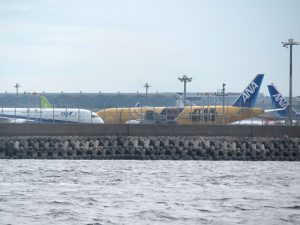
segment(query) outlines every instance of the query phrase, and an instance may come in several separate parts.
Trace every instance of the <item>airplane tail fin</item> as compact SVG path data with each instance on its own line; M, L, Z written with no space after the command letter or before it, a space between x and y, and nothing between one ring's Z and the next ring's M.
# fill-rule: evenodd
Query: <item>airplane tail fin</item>
M289 111L289 104L288 102L278 90L275 86L274 84L270 84L272 85L267 85L271 99L273 105L275 109L280 109L276 111L277 114L284 117L285 116L287 116ZM295 114L297 114L295 110L293 109L292 108L292 113Z
M51 105L45 96L41 96L40 98L41 102L41 108L52 108L53 107L52 104Z
M241 107L250 107L250 108L254 106L260 89L260 87L264 77L264 74L258 74L250 83L242 93L233 104L232 106Z
M272 83L271 85L267 85L268 89L271 99L273 106L274 104L275 109L285 109L287 108L289 104L288 103L286 100L278 90Z

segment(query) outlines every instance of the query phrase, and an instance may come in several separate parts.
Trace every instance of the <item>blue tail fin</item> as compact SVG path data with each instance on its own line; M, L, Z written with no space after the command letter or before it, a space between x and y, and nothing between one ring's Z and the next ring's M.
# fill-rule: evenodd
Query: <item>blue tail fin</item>
M255 104L259 91L262 81L264 77L264 74L258 74L253 80L246 88L243 92L237 99L233 104L232 106L241 107L253 107Z
M280 109L275 112L280 116L284 117L288 115L289 108L289 104L287 101L273 84L269 85L267 85L270 95L272 102L273 105L275 109ZM295 112L292 108L293 114L295 113Z
M288 102L286 100L273 84L269 85L267 85L270 95L272 102L273 106L274 104L275 109L286 109L288 106Z

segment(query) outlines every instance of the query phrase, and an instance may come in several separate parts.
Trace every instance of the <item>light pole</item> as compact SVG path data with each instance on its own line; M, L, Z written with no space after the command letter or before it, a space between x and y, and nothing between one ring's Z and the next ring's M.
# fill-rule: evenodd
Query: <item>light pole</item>
M187 75L183 75L181 79L180 76L178 79L182 82L184 82L184 97L183 102L184 100L184 107L186 104L186 84L187 82L191 82L192 80L192 78L191 77L187 77Z
M285 46L287 49L289 45L290 49L290 66L289 83L289 107L288 111L289 117L289 125L292 125L292 93L292 46L295 45L299 45L300 43L300 42L294 42L294 39L288 39L288 42L282 42L284 48Z
M21 87L17 82L15 86L14 86L16 89L16 107L18 107L18 92L19 94L18 90L20 86Z
M217 91L216 95L218 96L222 96L222 124L225 125L225 96L226 96L225 92L225 88L226 84L224 82L222 85L222 89Z
M146 82L144 86L146 89L146 106L148 106L148 88L149 88L152 86L147 83Z

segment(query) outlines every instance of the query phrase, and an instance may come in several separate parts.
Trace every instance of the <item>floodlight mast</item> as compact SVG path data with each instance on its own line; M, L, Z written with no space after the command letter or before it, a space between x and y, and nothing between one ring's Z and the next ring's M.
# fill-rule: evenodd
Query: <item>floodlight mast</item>
M223 83L222 86L222 124L225 125L225 85L227 84Z
M295 45L299 45L300 43L300 42L295 42L294 39L288 39L288 42L282 42L283 47L290 48L290 63L289 80L289 110L288 108L289 125L292 125L292 110L293 106L292 101L292 46Z
M147 83L146 82L144 86L146 89L146 106L148 106L148 89L152 86Z
M178 78L180 81L184 83L184 95L183 99L184 103L184 106L186 106L186 84L187 82L191 82L192 80L192 78L187 76L188 75L184 75L180 78L179 76Z
M16 89L16 94L18 97L18 88L21 87L17 82L15 86L14 86Z
M20 87L19 83L16 83L14 87L16 88L16 107L18 107L18 99L19 91L18 90L21 86Z
M216 96L221 96L222 98L222 124L225 125L225 97L227 94L225 92L225 88L226 84L224 82L222 85L222 89L217 90L216 94L215 92Z

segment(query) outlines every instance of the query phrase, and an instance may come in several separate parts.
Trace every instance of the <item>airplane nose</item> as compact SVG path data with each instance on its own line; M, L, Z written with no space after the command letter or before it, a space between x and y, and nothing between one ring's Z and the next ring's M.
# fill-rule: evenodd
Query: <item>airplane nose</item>
M100 124L103 124L104 122L102 118L100 116L98 119Z
M93 123L98 124L103 124L104 122L102 118L98 116L94 118L93 119Z

